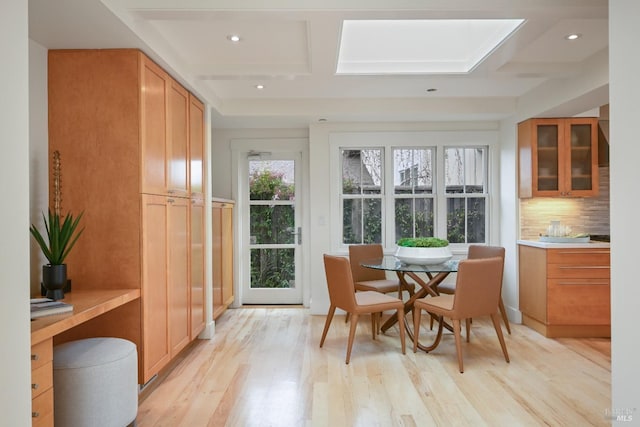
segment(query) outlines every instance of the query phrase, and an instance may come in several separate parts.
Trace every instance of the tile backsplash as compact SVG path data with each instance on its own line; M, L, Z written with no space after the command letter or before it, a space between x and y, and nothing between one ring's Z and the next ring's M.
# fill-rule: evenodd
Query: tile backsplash
M599 193L598 197L580 198L540 198L520 199L520 239L527 240L538 240L540 233L545 233L551 220L559 220L564 225L570 226L573 233L610 234L609 195L609 167L599 167Z

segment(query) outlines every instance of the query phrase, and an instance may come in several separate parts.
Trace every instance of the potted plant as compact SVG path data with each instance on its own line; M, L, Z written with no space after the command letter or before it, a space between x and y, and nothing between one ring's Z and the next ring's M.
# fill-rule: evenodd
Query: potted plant
M64 298L63 289L67 282L66 265L64 261L85 228L77 230L83 213L74 218L72 214L67 213L63 219L58 212L48 211L48 220L43 213L43 220L46 232L46 240L35 225L31 224L30 231L49 263L42 266L43 285L47 291L45 296L55 300Z
M397 241L397 250L394 256L401 261L410 264L426 265L442 263L449 260L452 256L449 246L449 242L447 240L434 237L417 237L415 238L402 238Z
M48 220L43 213L43 219L47 241L33 223L29 230L50 263L42 266L42 284L46 290L46 297L56 300L64 298L64 288L67 283L67 270L64 261L85 228L77 230L84 212L81 212L75 219L71 213L67 213L62 220L61 215L61 166L60 153L56 150L53 154L53 197L54 211L48 210Z

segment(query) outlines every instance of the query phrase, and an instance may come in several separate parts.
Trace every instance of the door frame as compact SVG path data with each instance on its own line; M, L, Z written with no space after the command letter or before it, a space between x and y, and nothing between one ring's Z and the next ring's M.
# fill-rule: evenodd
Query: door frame
M303 307L309 307L310 303L309 252L310 248L308 236L309 236L309 173L308 138L237 138L230 141L232 172L231 170L232 190L232 196L236 201L236 208L234 214L234 274L234 293L236 297L232 306L237 307L242 306L244 302L243 288L242 284L251 279L245 271L250 270L244 267L243 253L249 240L248 231L248 220L245 216L248 211L248 198L245 191L248 187L248 173L244 173L246 169L247 158L250 153L270 153L274 155L288 153L300 153L300 183L295 182L299 189L295 207L301 210L302 243L300 247L300 272L302 295L302 303Z

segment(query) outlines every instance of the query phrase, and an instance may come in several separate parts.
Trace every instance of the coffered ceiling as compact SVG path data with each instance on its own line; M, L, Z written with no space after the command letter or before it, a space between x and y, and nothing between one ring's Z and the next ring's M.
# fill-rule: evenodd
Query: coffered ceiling
M214 107L213 124L219 127L244 127L305 126L320 119L348 121L496 120L513 114L518 98L550 79L577 78L595 56L606 57L608 45L607 0L224 0L66 0L62 2L47 0L29 0L30 37L46 48L94 48L139 47L169 70ZM343 20L481 19L525 19L519 29L468 74L336 75L336 69ZM581 34L577 40L567 41L564 36L573 33ZM240 35L240 42L232 42L227 37L233 34Z

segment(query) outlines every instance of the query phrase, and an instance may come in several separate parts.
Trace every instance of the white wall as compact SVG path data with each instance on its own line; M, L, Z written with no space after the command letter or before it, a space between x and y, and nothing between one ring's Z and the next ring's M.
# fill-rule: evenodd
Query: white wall
M0 333L2 344L0 355L0 385L3 397L0 401L0 419L3 426L31 426L30 371L30 325L28 304L29 294L29 180L28 158L29 154L28 65L28 2L21 0L3 0L0 4L0 54L2 58L2 77L0 81L0 118L2 161L0 169L0 198L3 202L0 211L0 233L2 237L0 248L0 269L2 273L2 297L0 301Z
M612 143L610 147L611 246L612 346L612 411L618 410L624 415L628 409L634 422L619 425L640 425L640 413L638 409L640 401L640 352L637 316L640 299L640 287L638 283L638 251L637 246L640 239L640 224L638 218L637 186L640 181L640 169L638 165L640 154L638 127L640 115L640 86L637 81L640 68L640 59L636 53L638 48L637 43L640 38L640 27L637 19L640 15L640 3L636 0L617 0L609 2L610 28L610 71L611 75L610 96L610 135Z
M47 49L40 45L30 40L29 46L29 166L30 184L29 188L30 210L30 223L35 224L41 231L43 227L42 213L46 213L48 209L48 181L49 171L48 144L48 112L47 89ZM30 294L35 295L39 292L41 277L41 266L47 262L45 258L34 239L30 239Z

